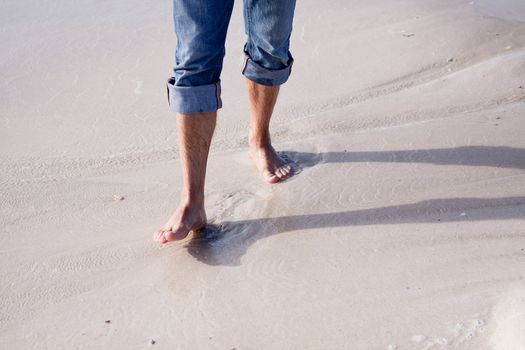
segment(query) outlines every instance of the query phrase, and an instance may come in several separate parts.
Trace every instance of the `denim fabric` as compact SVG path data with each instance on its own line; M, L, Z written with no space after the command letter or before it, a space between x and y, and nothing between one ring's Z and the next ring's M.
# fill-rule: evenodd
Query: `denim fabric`
M247 78L257 83L270 86L280 85L286 82L291 72L291 67L293 59L289 51L290 38L295 7L295 0L243 0L243 10L247 40L244 49L246 57L243 73Z
M222 107L222 102L220 97L221 91L220 80L215 83L211 84L192 86L174 86L175 78L170 78L168 81L168 102L171 110L181 113L188 114L195 113L212 112Z
M173 0L174 25L177 38L175 57L174 75L167 81L168 99L171 110L186 114L215 111L223 106L220 96L220 77L225 49L224 44L233 6L233 0ZM272 86L284 84L289 77L293 60L289 47L295 4L295 0L243 0L244 9L245 31L247 35L247 41L244 47L246 58L242 73L249 79L260 84Z

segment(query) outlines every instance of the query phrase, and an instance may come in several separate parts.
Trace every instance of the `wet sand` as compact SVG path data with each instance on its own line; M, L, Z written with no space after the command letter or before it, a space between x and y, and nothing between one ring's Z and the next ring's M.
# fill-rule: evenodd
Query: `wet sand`
M275 187L264 184L249 159L247 148L247 103L240 71L244 36L240 4L236 4L230 28L223 77L224 102L210 156L207 183L208 230L183 241L159 247L150 237L175 209L181 184L174 115L167 110L164 82L169 75L174 44L169 3L61 1L49 6L35 1L23 3L5 2L0 6L0 37L6 48L0 58L2 115L0 133L0 247L0 348L19 349L370 349L401 350L472 349L517 350L525 347L525 23L489 12L482 1L338 1L323 9L313 0L299 2L291 47L296 59L292 79L283 87L272 126L276 147L301 167L301 174Z

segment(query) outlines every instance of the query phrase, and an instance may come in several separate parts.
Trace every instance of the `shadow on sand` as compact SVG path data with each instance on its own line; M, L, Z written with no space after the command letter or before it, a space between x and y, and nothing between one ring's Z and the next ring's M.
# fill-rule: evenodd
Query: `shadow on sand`
M287 216L236 221L229 221L213 225L209 225L186 244L189 253L201 262L211 265L240 265L240 260L251 244L260 239L280 233L318 228L415 223L434 223L466 221L525 219L525 196L498 198L451 198L426 200L415 203L333 213ZM394 162L444 164L468 166L485 166L505 168L525 169L525 148L468 146L458 148L372 152L340 152L314 153L286 152L289 158L304 168L313 166L319 163L348 162Z
M302 167L310 167L320 163L346 163L369 162L392 163L424 163L442 165L479 166L520 169L525 169L525 149L500 146L461 146L463 147L432 149L367 152L337 152L315 153L297 152L289 151L283 152Z
M319 228L416 223L433 223L496 220L525 219L525 196L519 197L491 198L455 198L426 200L411 204L320 214L284 216L280 217L235 221L227 221L217 225L210 224L198 234L193 236L186 246L189 253L201 262L211 265L239 265L242 257L251 244L260 239L280 233Z

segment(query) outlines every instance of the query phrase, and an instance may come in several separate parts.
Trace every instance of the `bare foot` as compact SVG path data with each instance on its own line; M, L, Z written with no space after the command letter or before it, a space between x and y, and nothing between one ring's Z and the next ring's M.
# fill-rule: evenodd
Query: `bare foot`
M256 165L266 182L273 184L284 180L293 175L293 169L286 161L279 156L269 142L263 145L250 145L250 154Z
M163 244L172 241L181 240L187 237L189 232L203 228L206 224L206 215L203 206L193 205L180 205L178 209L173 214L165 225L154 233L154 240Z

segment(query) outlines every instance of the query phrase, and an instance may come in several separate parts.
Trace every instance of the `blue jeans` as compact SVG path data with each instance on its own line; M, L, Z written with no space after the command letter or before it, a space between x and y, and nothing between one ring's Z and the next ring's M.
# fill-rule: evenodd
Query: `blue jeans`
M233 0L173 0L173 10L175 30L177 37L177 43L175 57L174 75L167 82L169 106L172 111L186 114L216 111L222 107L220 81L220 77L225 49L225 39L233 7ZM245 29L247 40L244 47L245 61L242 74L253 82L269 86L277 86L286 82L291 72L293 58L289 50L289 45L296 0L243 0L243 6Z

